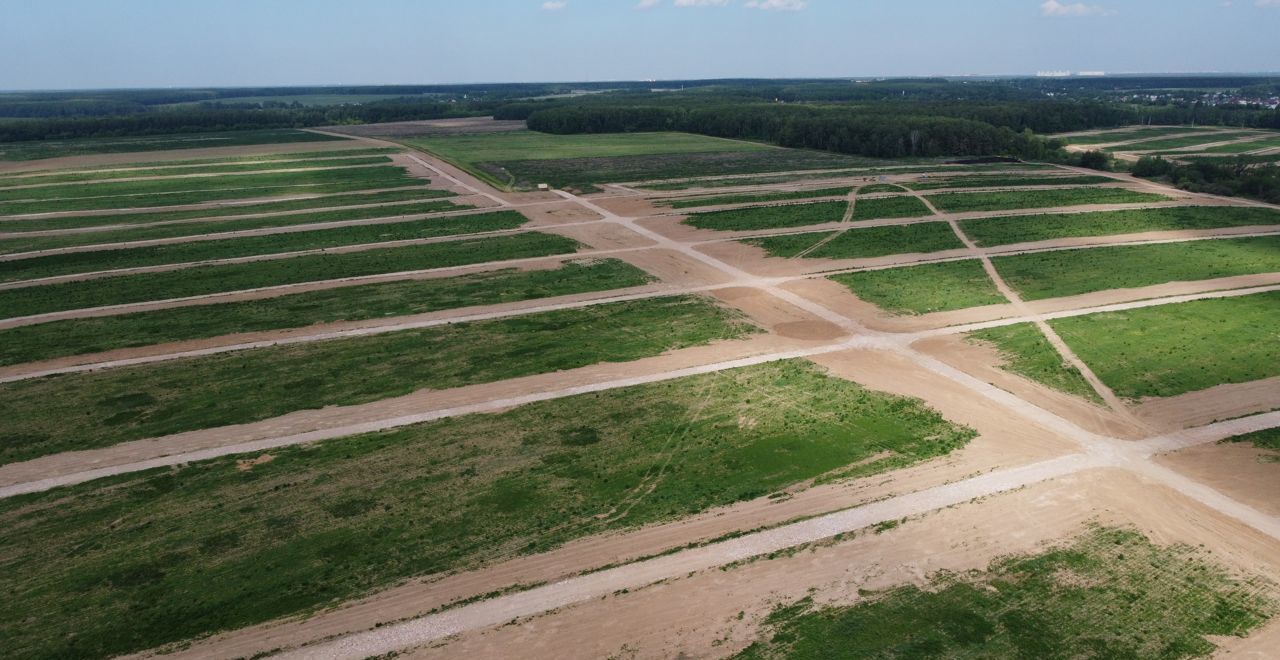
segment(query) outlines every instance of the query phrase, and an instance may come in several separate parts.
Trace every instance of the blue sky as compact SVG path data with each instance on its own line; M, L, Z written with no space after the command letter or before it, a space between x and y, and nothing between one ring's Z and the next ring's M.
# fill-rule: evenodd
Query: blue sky
M1280 0L855 0L0 0L0 89L538 81L751 77L810 77L1032 73L1039 70L1102 70L1114 72L1280 71Z

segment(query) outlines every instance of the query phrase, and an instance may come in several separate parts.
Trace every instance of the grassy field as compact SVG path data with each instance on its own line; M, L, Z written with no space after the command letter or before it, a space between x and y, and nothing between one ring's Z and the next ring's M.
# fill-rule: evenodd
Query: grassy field
M876 219L922 217L931 215L929 209L917 198L913 196L864 199L856 199L852 221L859 221Z
M954 213L1061 207L1080 205L1151 203L1169 201L1168 197L1156 194L1137 192L1121 188L1107 188L1087 187L1079 188L1028 191L961 193L947 193L928 196L929 201L940 210Z
M1231 575L1204 550L1181 545L1160 547L1135 530L1096 527L1069 544L1035 554L999 558L984 571L935 574L925 586L907 585L876 593L861 593L855 605L816 607L810 598L776 608L766 621L771 634L736 657L741 659L936 658L963 659L994 658L1154 658L1173 659L1207 657L1215 648L1211 636L1240 636L1264 624L1276 611L1273 594Z
M1005 362L1002 367L1007 370L1056 390L1095 402L1101 402L1101 398L1073 365L1067 363L1039 329L1031 323L1022 323L968 333L967 338L971 341L988 343L996 348Z
M0 262L0 282L41 278L61 275L272 254L437 237L482 232L515 229L529 221L526 217L515 211L493 212L390 223L357 225L336 228L167 244L141 247L62 253Z
M1280 428L1271 428L1252 433L1231 437L1222 442L1249 443L1260 449L1266 450L1270 453L1267 459L1271 461L1280 461Z
M833 201L802 204L791 204L775 206L746 208L691 214L683 223L699 229L705 229L727 231L740 231L795 227L836 222L841 221L849 204L844 201Z
M45 235L26 235L8 239L0 239L0 254L135 241L180 237L307 224L382 218L391 219L402 216L469 210L475 207L438 199L433 201L400 203L384 206L360 208L338 208L333 210L275 215L248 219L235 216L199 221L158 222L154 224L120 229L111 229L105 226L99 230ZM444 195L425 195L424 198L450 196Z
M62 184L36 188L0 190L0 214L9 215L65 211L104 210L172 206L217 201L292 194L316 194L423 185L424 180L409 175L403 168L396 166L370 166L358 168L224 176L188 179L174 178L139 181L125 181L90 184Z
M1226 154L1238 154L1256 150L1274 148L1280 147L1280 136L1226 145L1222 145L1215 147L1206 148L1203 153Z
M1068 344L1117 395L1132 399L1173 396L1222 384L1247 382L1280 375L1280 338L1275 329L1280 326L1280 292L1206 300L1055 320L1050 322Z
M159 310L124 315L67 320L0 330L0 366L110 350L242 333L302 327L314 324L398 317L443 310L638 286L652 282L647 273L616 259L595 261L571 262L555 269L526 271L509 269L445 278L400 281L337 288L263 299Z
M862 195L878 193L898 193L907 192L907 189L899 185L893 184L873 184L871 185L863 186L858 189L858 194Z
M17 186L51 185L78 182L102 182L120 179L150 177L179 177L195 175L232 174L297 169L333 168L385 164L393 162L389 156L372 155L356 157L300 160L295 162L266 161L239 163L213 164L204 166L115 169L96 171L80 171L65 173L52 172L35 176L12 178L0 177L0 190Z
M1012 170L1036 170L1055 169L1054 166L1037 164L1007 164L960 166L908 164L902 161L893 161L882 167L868 167L804 173L798 172L750 177L720 178L693 178L640 184L636 187L648 190L661 191L757 185L860 176L875 176L885 174L901 174L966 171L989 169ZM883 190L878 192L901 192L896 188L892 190Z
M237 628L351 599L410 577L454 570L550 549L574 538L686 516L710 508L761 496L841 469L862 476L940 456L966 444L974 432L952 425L918 401L870 391L793 360L527 405L507 412L461 417L309 446L280 449L245 470L236 456L121 477L0 501L0 520L10 532L0 542L8 569L0 575L0 629L12 658L112 656L221 630ZM786 401L786 406L760 406L760 401Z
M761 144L680 133L652 133L557 135L518 131L504 133L417 138L405 140L405 144L431 152L497 185L504 187L528 187L538 183L590 191L599 183L714 174L742 174L793 169L839 168L870 163L869 159L827 153L784 149Z
M1141 287L1175 281L1192 281L1280 270L1280 235L1248 238L1203 240L1175 243L1091 248L1085 253L1075 250L1052 251L994 258L993 262L1006 281L1026 299L1031 300L1074 295L1110 289Z
M1203 133L1203 129L1187 127L1154 127L1131 130L1124 130L1092 135L1059 138L1068 144L1079 145L1090 145L1160 137L1169 135Z
M607 304L470 323L460 323L360 337L272 347L139 366L29 380L0 385L0 414L9 421L0 436L0 462L11 462L64 451L106 446L126 441L273 418L293 411L371 402L424 389L442 389L580 367L601 362L623 362L712 341L740 337L754 330L736 314L697 297L671 297Z
M19 161L68 156L107 153L140 152L219 147L330 141L341 141L346 139L291 129L270 129L264 130L195 133L155 136L107 138L90 138L67 140L48 140L24 142L0 143L0 160Z
M1158 231L1176 231L1280 224L1280 211L1258 208L1228 207L1187 207L1141 209L1086 213L1049 214L973 219L961 221L962 229L980 246L994 246L1072 237L1101 236Z
M1007 302L984 271L978 260L965 260L833 275L830 279L846 286L860 298L895 314L924 314Z
M676 209L736 204L773 202L824 197L839 197L846 196L852 191L852 187L831 188L756 194L743 194L685 199L662 200L657 203Z
M1254 132L1229 132L1223 131L1192 135L1165 139L1145 141L1131 144L1105 148L1104 151L1115 152L1154 151L1181 149L1203 144L1208 144L1246 137L1259 134Z
M295 283L430 269L486 262L573 253L579 246L576 241L557 235L529 232L515 235L386 248L342 254L315 254L276 260L196 267L170 272L123 275L98 279L0 290L0 315L6 318L83 308L177 298Z
M810 253L805 257L840 259L867 258L906 253L926 253L965 247L945 222L929 222L916 224L853 229L842 233ZM770 256L788 258L794 257L815 245L819 241L830 236L831 232L822 232L747 239L741 242L764 249Z
M40 169L13 171L0 174L0 181L7 181L33 176L37 178L47 176L61 177L74 172L92 175L101 175L110 170L156 168L161 169L175 169L193 166L198 167L240 164L255 165L275 163L274 167L285 167L279 163L286 161L295 161L299 163L315 160L382 155L401 153L402 149L393 147L387 148L363 148L271 153L209 158L148 161L75 167L74 169Z
M1014 187L1021 186L1079 185L1103 184L1115 181L1109 177L1097 175L1068 176L1016 177L994 175L980 175L933 179L923 182L904 184L912 190L929 190L953 188Z

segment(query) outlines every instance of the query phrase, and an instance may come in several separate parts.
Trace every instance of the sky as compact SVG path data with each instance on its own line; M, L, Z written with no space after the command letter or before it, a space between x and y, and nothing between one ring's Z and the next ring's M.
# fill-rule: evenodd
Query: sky
M1280 72L1280 0L831 0L0 0L0 89L61 89L139 87L642 80L738 77L837 77L1029 74L1044 70L1128 72Z

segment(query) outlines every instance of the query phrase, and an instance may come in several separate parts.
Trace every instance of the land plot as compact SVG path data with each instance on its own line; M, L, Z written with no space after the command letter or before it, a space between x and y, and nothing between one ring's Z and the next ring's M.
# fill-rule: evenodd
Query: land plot
M1280 293L1269 293L1188 302L1054 320L1049 323L1076 353L1119 396L1134 399L1174 396L1223 384L1248 382L1280 375L1280 338L1275 329L1280 326Z
M21 161L67 156L110 153L140 152L203 148L308 142L341 141L345 138L292 129L270 129L264 130L193 133L157 136L106 138L91 138L0 143L0 160Z
M242 627L350 599L414 576L457 570L553 548L574 538L674 519L835 474L868 475L946 454L966 444L974 432L949 423L919 401L870 391L802 362L782 362L526 405L508 412L462 417L243 458L229 457L0 501L0 519L8 530L0 545L12 568L0 578L7 597L0 606L0 625L14 657L117 655L221 630Z
M884 175L968 171L988 169L997 170L1033 170L1056 169L1050 165L1018 163L964 166L950 165L914 165L904 164L894 165L895 161L885 167L832 170L820 172L792 172L780 174L756 176L739 176L727 178L693 178L636 184L638 188L657 191L680 190L692 188L714 188L771 184L823 179L833 179ZM863 192L888 192L888 190L868 191Z
M1033 300L1075 295L1112 289L1133 288L1178 281L1190 281L1280 271L1280 235L1234 239L1219 239L1143 245L1101 247L1082 250L1049 251L993 258L993 262L1004 279L1026 299Z
M771 202L824 197L838 197L847 195L854 189L851 187L818 189L756 194L742 194L713 197L705 197L693 199L680 199L662 200L657 203L669 206L675 209L738 204Z
M306 282L429 269L572 253L580 247L577 242L561 236L534 232L513 235L387 248L337 254L314 254L276 260L196 267L167 272L138 274L0 290L0 313L6 318L85 308L178 298Z
M311 224L407 216L467 210L475 207L440 200L435 201L402 203L387 206L339 209L318 212L268 216L243 219L236 217L199 222L183 221L170 224L161 222L151 225L124 229L81 232L52 235L32 235L0 240L0 254L51 249L202 235L266 228L284 227L301 224Z
M855 204L852 220L857 221L891 218L905 218L922 217L932 215L931 211L917 198L913 196L864 199L858 199Z
M792 258L804 253L806 257L815 258L845 259L868 258L907 253L926 253L952 249L960 249L965 247L946 222L926 222L915 224L860 228L841 232L826 243L809 252L819 242L832 236L833 232L821 232L775 236L753 239L746 239L740 242L764 249L770 256Z
M964 260L832 275L829 279L844 285L860 298L896 314L924 314L1006 302L978 260Z
M1004 187L1102 184L1116 181L1106 176L1096 175L1027 177L1014 177L995 175L980 175L949 178L939 178L921 182L903 184L913 190L929 190L953 188L993 188Z
M515 229L529 221L515 210L381 224L366 224L335 228L126 248L53 254L0 262L0 282L41 278L81 273L205 261L348 246L430 238L462 234Z
M263 420L293 412L335 405L355 405L408 394L425 388L443 389L581 367L602 362L625 362L681 348L745 336L756 329L738 315L701 297L679 296L624 302L350 338L270 347L138 366L17 381L0 386L0 414L11 421L0 434L0 462L13 462L65 451L108 446L120 442Z
M1249 443L1260 449L1268 450L1271 454L1267 457L1269 461L1280 461L1280 428L1272 428L1248 434L1228 438L1225 442L1242 443Z
M555 269L526 271L507 269L453 277L359 285L262 299L167 309L123 315L66 320L0 330L0 366L134 347L244 333L304 327L314 324L400 317L462 307L496 304L645 285L653 281L646 273L616 258L567 263Z
M929 196L928 200L940 210L955 213L1061 207L1081 205L1153 203L1171 201L1168 197L1157 194L1138 192L1121 188L1106 188L1089 187L1030 191L946 193Z
M152 168L178 170L185 167L198 167L234 164L265 164L270 162L279 163L285 161L305 162L311 160L393 154L403 152L400 148L379 148L347 149L324 151L305 151L278 153L270 153L184 160L170 160L122 163L62 169L28 170L0 173L0 179L5 181L29 177L58 176L74 173L101 173L112 170Z
M692 214L684 223L699 229L705 229L725 231L738 231L805 226L841 221L848 207L848 202L840 201L745 208Z
M903 193L908 191L902 186L894 184L871 184L873 185L864 186L858 189L858 194L889 193Z
M1075 366L1065 361L1036 325L1029 323L1022 323L969 333L967 337L970 341L983 342L994 345L1004 362L1004 369L1056 390L1100 403L1101 398Z
M1036 554L999 558L985 571L934 576L925 587L908 585L878 593L861 594L855 605L816 607L809 598L777 608L765 621L773 633L736 657L744 659L873 658L941 657L952 658L1075 657L1138 658L1190 658L1207 656L1216 648L1210 637L1242 635L1266 622L1277 610L1270 590L1230 574L1207 551L1186 546L1157 546L1135 530L1097 527L1072 543Z
M1115 152L1156 151L1182 149L1204 144L1209 144L1253 136L1260 136L1258 132L1211 132L1207 133L1159 140L1153 140L1105 148L1104 151Z
M0 214L11 215L47 212L156 207L289 194L312 194L423 185L423 180L409 175L403 168L391 166L372 166L337 170L322 170L185 179L181 178L87 184L62 184L53 186L0 191Z
M1203 129L1187 127L1154 127L1131 130L1123 130L1090 135L1068 136L1054 138L1072 145L1090 145L1120 142L1182 134L1203 134L1208 132Z
M1155 208L1086 213L1048 214L971 219L962 221L961 227L978 245L994 246L1074 237L1103 236L1158 231L1178 231L1273 225L1280 224L1280 211L1270 209L1235 207L1188 207Z
M1203 153L1225 154L1238 154L1263 149L1280 148L1280 136L1274 136L1261 139L1206 148Z
M389 156L371 155L367 156L323 159L311 159L294 162L256 162L213 164L201 166L115 169L62 173L50 172L35 176L31 175L19 177L0 177L0 189L17 186L38 186L77 182L99 182L117 179L151 177L181 177L195 175L224 174L292 169L312 169L384 164L392 162Z

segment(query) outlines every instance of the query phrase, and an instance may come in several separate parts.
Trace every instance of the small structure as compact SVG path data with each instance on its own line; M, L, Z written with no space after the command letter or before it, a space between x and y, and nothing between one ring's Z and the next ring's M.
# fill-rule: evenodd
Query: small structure
M548 184L544 183L541 183L537 185L537 189L540 191L546 191L550 190L550 188Z

